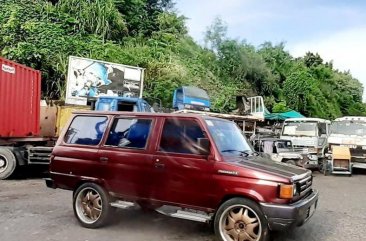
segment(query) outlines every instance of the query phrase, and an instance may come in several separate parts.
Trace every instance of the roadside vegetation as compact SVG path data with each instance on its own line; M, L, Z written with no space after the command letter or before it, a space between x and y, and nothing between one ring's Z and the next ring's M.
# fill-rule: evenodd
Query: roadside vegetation
M235 95L261 95L265 97L265 104L270 111L283 112L290 108L298 111L307 116L327 118L331 119L344 115L366 115L366 106L362 102L363 87L359 81L353 77L350 72L342 72L333 68L332 62L324 62L318 54L309 52L301 58L295 58L286 51L284 43L276 44L266 42L259 46L254 46L244 40L230 39L226 33L226 26L220 19L216 19L207 29L204 46L197 44L188 34L184 16L177 14L172 0L55 0L51 1L41 0L0 0L0 55L40 70L43 74L43 84L42 89L43 97L49 99L63 99L65 91L68 57L71 55L91 58L146 68L145 85L145 99L152 101L161 100L165 106L170 106L174 89L182 85L195 85L207 90L212 100L214 110L225 112L233 108Z

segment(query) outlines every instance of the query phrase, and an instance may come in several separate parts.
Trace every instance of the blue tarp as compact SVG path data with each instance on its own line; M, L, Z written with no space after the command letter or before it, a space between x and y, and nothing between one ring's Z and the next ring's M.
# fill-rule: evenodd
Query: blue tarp
M281 113L270 113L266 108L265 113L265 119L268 120L285 120L291 118L303 118L306 116L304 116L298 112L293 110L287 112Z

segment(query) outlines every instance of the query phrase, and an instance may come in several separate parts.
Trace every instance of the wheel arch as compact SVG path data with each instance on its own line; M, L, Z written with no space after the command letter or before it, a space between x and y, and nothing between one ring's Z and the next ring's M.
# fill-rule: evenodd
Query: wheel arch
M260 201L261 203L261 200L256 197L252 195L242 194L235 193L231 194L226 194L221 200L219 204L216 209L217 210L222 204L231 199L236 198L242 198L247 199L259 204Z
M81 177L75 184L73 190L74 195L75 193L75 191L81 186L86 183L92 183L98 185L104 189L105 189L108 194L108 189L105 184L105 181L103 179L91 178L85 177Z

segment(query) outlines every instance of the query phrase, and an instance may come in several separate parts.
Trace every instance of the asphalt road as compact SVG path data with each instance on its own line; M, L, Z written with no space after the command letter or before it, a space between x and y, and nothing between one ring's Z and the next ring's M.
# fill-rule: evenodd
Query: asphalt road
M46 188L43 181L39 179L30 179L26 180L12 180L0 181L0 241L38 241L42 240L59 241L115 241L157 241L168 240L191 241L209 241L215 239L208 226L204 224L166 217L154 212L146 213L137 208L133 210L120 210L114 218L114 223L110 226L96 230L91 230L80 227L73 215L71 199L72 192L60 190L54 190ZM275 234L274 241L287 241L294 240L299 241L324 240L329 241L344 240L351 241L366 240L366 174L351 177L337 176L329 176L325 177L319 174L315 174L314 185L321 193L318 209L310 221L303 226L284 233Z

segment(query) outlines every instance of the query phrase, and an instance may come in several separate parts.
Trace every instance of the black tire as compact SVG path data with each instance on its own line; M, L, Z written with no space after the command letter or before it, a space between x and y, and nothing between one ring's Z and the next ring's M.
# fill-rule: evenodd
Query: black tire
M327 168L327 160L325 159L319 159L318 162L318 171L323 174L326 175L325 172L326 174Z
M107 192L100 186L96 184L92 183L84 183L74 191L73 198L73 208L75 216L81 225L84 227L93 229L102 227L108 224L112 215L112 214L116 209L110 206L110 198ZM86 217L88 216L84 211L84 206L90 206L88 205L82 204L82 200L81 198L85 195L87 195L86 192L90 192L89 198L85 197L92 207L96 203L100 205L100 212L97 218L94 220L91 220L95 218ZM90 195L97 195L101 198L96 198L94 199L90 198ZM93 208L89 208L89 210L94 210Z
M223 241L231 241L235 239L231 238L229 234L222 229L228 230L227 228L223 228L224 223L229 226L230 225L227 218L229 215L233 221L235 219L229 214L230 210L233 210L233 213L237 215L241 212L242 214L246 212L242 209L248 210L247 217L253 220L255 219L259 221L251 221L253 222L249 224L259 224L253 229L253 233L257 233L257 237L250 236L258 241L268 241L270 236L267 219L258 204L251 200L243 198L232 198L222 204L217 211L215 215L214 222L214 228L215 234L218 240ZM242 228L246 232L249 227L248 223L243 223ZM241 225L240 220L236 222L235 221L235 225Z
M7 148L3 147L0 147L0 180L3 180L11 176L14 172L16 168L17 164L15 156L12 152L12 151Z
M297 166L296 162L295 161L290 159L291 160L286 160L284 163L291 165Z

